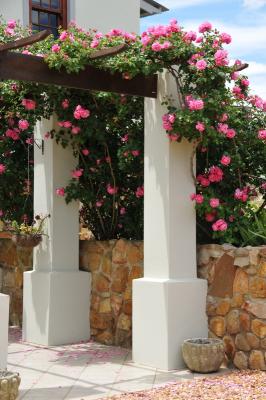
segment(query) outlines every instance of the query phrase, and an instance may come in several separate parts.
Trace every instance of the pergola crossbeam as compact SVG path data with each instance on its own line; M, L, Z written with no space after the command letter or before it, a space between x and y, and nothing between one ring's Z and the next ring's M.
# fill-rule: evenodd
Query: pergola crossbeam
M0 55L0 80L14 80L41 83L43 84L54 85L85 90L90 90L110 92L154 98L157 98L157 75L147 77L143 75L139 75L131 79L124 79L120 73L111 74L110 72L98 69L92 66L88 66L77 74L73 73L70 74L63 70L57 71L49 68L42 58L37 56L26 55L14 52L2 52Z

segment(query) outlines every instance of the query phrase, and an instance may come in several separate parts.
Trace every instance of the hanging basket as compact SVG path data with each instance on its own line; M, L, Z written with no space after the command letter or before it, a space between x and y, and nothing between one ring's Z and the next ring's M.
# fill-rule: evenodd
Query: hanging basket
M42 235L40 234L12 234L12 240L17 246L31 248L38 246L41 243L42 239Z

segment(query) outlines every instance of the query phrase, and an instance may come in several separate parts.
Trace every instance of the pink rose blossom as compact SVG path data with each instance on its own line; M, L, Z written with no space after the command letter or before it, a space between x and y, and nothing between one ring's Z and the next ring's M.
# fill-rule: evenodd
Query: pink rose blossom
M62 186L61 188L57 188L56 190L56 194L59 196L62 196L62 198L65 194L65 190Z
M80 133L81 129L81 128L76 126L72 126L71 133L74 135L76 135Z
M206 213L205 216L205 220L208 222L213 222L216 216L216 212L212 212L210 213Z
M22 105L24 106L26 110L34 110L36 107L36 102L33 100L24 98L22 101Z
M118 188L114 186L111 186L109 183L107 186L107 192L111 195L113 195L117 193L118 192Z
M124 135L121 139L122 142L124 143L128 142L129 136L127 133L126 135Z
M158 52L162 50L162 45L157 41L155 41L152 45L151 47L153 51Z
M140 151L138 150L134 150L130 153L135 157L140 155Z
M69 106L69 100L68 99L64 99L61 104L63 109L67 109Z
M63 123L63 127L68 129L72 127L72 123L69 121L64 121Z
M219 132L223 134L226 134L228 130L229 129L227 124L222 123L218 123L217 130Z
M14 140L19 140L19 131L14 129L15 130L11 129L8 129L5 133L6 137L8 137Z
M212 226L213 231L226 231L228 227L228 225L224 219L220 219L216 221Z
M232 40L232 38L230 34L226 33L221 33L220 37L222 42L223 43L230 44Z
M264 128L263 130L259 130L258 135L258 139L262 140L266 140L266 131Z
M172 134L168 134L168 137L171 142L175 142L179 140L180 136L179 134L173 133Z
M52 47L52 52L57 53L59 52L61 48L58 44L54 44Z
M3 217L4 213L3 210L0 209L0 217Z
M28 129L29 127L29 122L26 120L19 120L18 124L19 128L19 129L23 131Z
M83 174L83 169L76 169L78 170L73 170L72 173L72 177L76 179L79 179Z
M146 35L147 36L143 36L141 39L142 45L145 47L150 43L151 39L150 37Z
M89 110L84 108L80 105L78 105L75 109L74 113L74 117L77 119L81 119L81 118L85 119L89 117L90 116L90 112Z
M209 31L212 29L212 25L211 23L206 21L207 22L203 22L199 27L199 32L202 33Z
M215 54L214 55L215 62L216 66L225 66L229 64L228 56L228 52L224 50L217 50Z
M68 32L67 31L63 31L60 35L59 38L61 41L65 41L68 37Z
M226 166L230 165L231 161L231 157L227 155L223 155L220 161L222 165Z
M96 201L95 205L97 205L95 206L99 208L102 207L103 203L103 200L99 200L97 201Z
M169 49L172 45L171 44L169 41L165 41L162 45L162 49L165 50Z
M219 206L220 204L220 202L218 198L211 198L209 202L210 206L213 208L215 208Z
M241 82L242 85L248 87L250 84L249 80L247 79L242 79Z
M223 177L223 171L217 166L212 166L209 171L209 175L208 178L210 182L216 183L222 181Z
M196 32L190 31L188 33L187 31L185 35L184 36L184 40L190 42L195 41L197 39L197 35Z
M15 29L16 25L16 21L13 19L9 20L7 23L7 27L11 29Z
M141 187L138 187L135 193L136 197L139 198L143 197L144 195L144 186L139 186Z
M85 156L89 155L90 152L89 149L83 149L82 152L83 155Z
M4 164L0 164L0 175L4 173L6 170L6 168Z
M248 199L248 189L246 188L242 189L238 188L235 190L234 197L237 200L243 201L241 202L246 202Z
M236 131L234 129L230 128L231 129L228 129L226 133L226 137L230 139L234 138L236 135Z
M93 48L97 48L98 47L100 43L99 40L95 39L91 42L90 47Z
M196 43L201 43L203 40L203 38L204 37L200 36L196 39Z
M204 102L200 99L193 99L188 102L188 107L191 111L195 111L200 110L204 108Z
M228 119L228 115L225 113L224 112L220 118L221 123L222 122L226 122Z
M194 193L190 195L191 200L196 202L198 204L202 204L204 200L204 196L201 194L196 194Z
M202 60L198 60L195 65L198 70L205 70L207 66L207 62L205 60L201 59Z
M25 142L26 142L26 144L32 145L34 143L33 138L27 138Z
M237 80L239 77L239 72L232 72L231 75L231 79L233 80Z
M4 30L4 33L9 36L14 36L15 32L14 29L12 29L8 27Z
M126 214L126 208L125 207L121 207L120 211L120 215L122 215Z
M196 129L200 132L203 132L205 129L205 124L203 123L198 121L196 125Z
M197 181L199 182L201 186L206 187L208 187L210 185L210 181L209 180L206 176L200 175L197 176Z

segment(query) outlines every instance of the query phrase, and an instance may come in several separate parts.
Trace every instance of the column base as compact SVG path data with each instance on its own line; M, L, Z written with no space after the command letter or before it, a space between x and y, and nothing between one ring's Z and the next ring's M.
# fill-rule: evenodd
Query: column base
M24 273L23 306L23 340L33 343L44 345L61 345L73 343L90 339L90 334L89 314L90 306L91 276L89 273L81 271L70 272L66 271L62 272L46 272L33 271Z
M9 315L9 296L4 294L0 293L0 369L6 369L7 365L8 341L8 337Z
M133 281L133 358L134 362L165 370L181 369L185 367L182 357L181 346L184 339L199 337L207 337L208 333L208 326L206 312L207 281L200 279L177 280L167 279L157 279L141 278Z

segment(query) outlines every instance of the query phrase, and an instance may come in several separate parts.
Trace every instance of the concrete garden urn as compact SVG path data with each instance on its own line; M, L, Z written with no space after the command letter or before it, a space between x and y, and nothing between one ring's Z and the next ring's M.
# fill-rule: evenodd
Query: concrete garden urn
M192 371L202 373L214 372L219 369L224 359L225 354L223 341L219 339L207 338L199 338L195 339L189 339L184 341L182 347L182 352L184 361L189 369Z
M19 387L21 379L18 373L15 373L4 370L0 370L0 399L3 400L13 400L17 399L18 395Z

